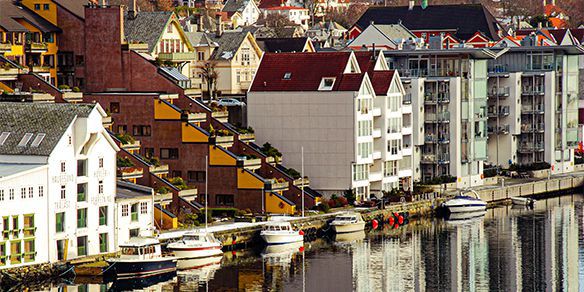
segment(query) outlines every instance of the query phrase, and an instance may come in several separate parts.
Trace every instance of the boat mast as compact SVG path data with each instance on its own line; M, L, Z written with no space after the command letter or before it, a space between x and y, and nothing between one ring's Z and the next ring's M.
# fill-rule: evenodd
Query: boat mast
M303 146L301 146L301 194L302 212L302 217L306 216L305 215L305 213L304 206L305 208L304 199L304 182L305 184L304 177L304 155Z
M205 232L207 232L208 226L208 157L206 154L205 159Z

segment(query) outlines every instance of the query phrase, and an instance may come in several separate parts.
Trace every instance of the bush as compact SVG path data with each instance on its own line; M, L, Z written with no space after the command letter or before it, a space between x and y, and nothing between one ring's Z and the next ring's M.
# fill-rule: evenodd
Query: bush
M584 157L576 156L575 159L575 164L584 164Z
M274 147L268 142L266 142L259 150L267 156L270 156L275 158L277 157L281 157L282 155L283 154L279 152L279 150Z
M127 157L117 157L117 167L131 167L135 166L133 162Z
M484 172L484 176L485 178L492 177L496 176L497 174L497 168L488 168L490 169L485 169Z
M169 182L179 189L179 190L183 190L188 188L188 187L184 181L181 177L174 177L169 179Z
M343 207L348 205L348 202L346 198L344 197L339 197L336 195L332 195L330 200L328 200L328 206L332 208L336 208Z
M432 179L425 182L426 183L432 185L440 184L451 183L456 182L456 177L448 175L443 175L445 176L435 177Z
M169 189L163 186L161 187L160 187L156 189L156 193L164 195L164 194L168 194L169 193Z
M123 144L125 144L134 143L135 141L134 137L127 133L123 133L119 134L120 133L116 134L115 133L115 137Z
M294 179L299 179L301 176L301 174L296 170L292 168L287 168L285 172Z
M356 195L352 189L348 189L344 191L343 196L347 201L348 204L353 205L355 205L354 204L356 200Z
M146 158L147 162L148 162L153 165L153 166L158 167L161 165L160 162L159 158L155 156L148 158Z
M74 92L80 92L81 91L79 87L73 87L72 90Z
M522 172L529 171L534 171L539 170L550 169L551 165L549 163L545 162L536 162L536 163L520 165L516 164L512 164L509 166L509 170L512 171Z
M330 207L327 200L323 200L320 204L315 207L320 211L324 212L325 213L329 213L330 211Z
M57 87L61 90L68 90L71 88L67 85L63 84L64 85L60 85Z
M193 226L199 226L200 224L199 220L198 222L199 216L196 214L191 213L189 214L185 214L181 220L183 224Z

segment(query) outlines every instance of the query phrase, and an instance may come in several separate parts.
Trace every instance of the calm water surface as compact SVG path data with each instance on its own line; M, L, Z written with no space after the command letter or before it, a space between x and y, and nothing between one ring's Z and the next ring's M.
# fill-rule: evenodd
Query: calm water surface
M440 219L416 221L397 229L387 228L381 230L329 239L322 239L299 246L280 247L275 249L253 251L249 250L225 254L220 264L211 264L176 275L141 289L147 291L333 291L505 291L584 291L584 201L581 194L538 201L534 211L509 206L489 210L484 218L452 222L447 222ZM80 284L53 288L69 291L99 291L127 289L109 284Z

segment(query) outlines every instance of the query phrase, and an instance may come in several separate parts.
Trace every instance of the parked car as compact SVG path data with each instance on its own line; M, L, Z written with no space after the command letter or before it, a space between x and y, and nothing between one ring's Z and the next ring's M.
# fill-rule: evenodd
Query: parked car
M245 103L236 99L232 98L222 98L216 103L221 106L244 106L245 104Z

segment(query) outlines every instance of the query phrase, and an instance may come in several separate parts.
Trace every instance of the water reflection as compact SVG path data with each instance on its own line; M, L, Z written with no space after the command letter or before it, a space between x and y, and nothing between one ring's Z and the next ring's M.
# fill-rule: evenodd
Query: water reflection
M179 271L177 276L149 287L146 291L295 291L449 291L581 291L580 283L584 283L584 220L582 196L577 195L538 201L534 210L509 206L490 210L482 217L453 221L431 220L413 221L408 225L395 229L386 227L382 230L366 233L344 234L331 239L322 239L302 245L272 247L264 250L248 250L225 254L220 264L214 263L186 271ZM112 287L94 284L72 287L66 291L104 291Z

